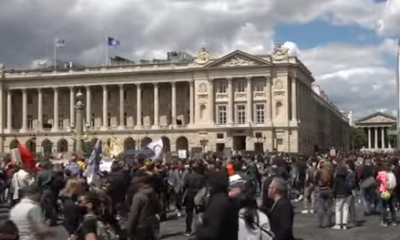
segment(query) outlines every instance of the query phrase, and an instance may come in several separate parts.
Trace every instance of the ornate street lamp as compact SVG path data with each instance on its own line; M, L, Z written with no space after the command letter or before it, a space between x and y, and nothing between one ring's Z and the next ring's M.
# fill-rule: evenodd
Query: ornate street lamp
M208 139L202 139L201 141L200 139L200 144L203 148L203 152L205 152L205 147L206 147L208 143Z
M82 153L83 149L82 145L83 141L87 139L87 135L85 134L84 136L84 130L83 113L84 105L81 100L81 99L83 95L79 89L79 92L76 94L77 102L75 106L76 112L76 125L75 127L73 123L71 123L71 133L72 133L75 140L76 145L76 149L75 149L77 153ZM90 124L86 124L85 127L87 130Z

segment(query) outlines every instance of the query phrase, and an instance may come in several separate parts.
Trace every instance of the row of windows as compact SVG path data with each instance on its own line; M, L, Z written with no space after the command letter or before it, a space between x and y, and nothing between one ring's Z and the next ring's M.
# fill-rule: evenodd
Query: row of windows
M267 81L263 80L259 79L261 80L255 80L253 81L254 89L257 92L262 92L265 90L266 82ZM246 80L238 80L234 82L238 83L236 85L235 92L245 92L247 87L247 83ZM218 93L226 93L228 88L228 82L226 81L219 81L216 86L217 92Z
M255 122L260 124L264 123L265 119L265 108L264 104L257 104L255 110L256 108L255 115ZM245 124L246 122L246 105L237 105L236 107L237 123L240 124ZM226 124L227 122L227 107L223 105L219 105L217 109L218 112L217 121L218 124Z

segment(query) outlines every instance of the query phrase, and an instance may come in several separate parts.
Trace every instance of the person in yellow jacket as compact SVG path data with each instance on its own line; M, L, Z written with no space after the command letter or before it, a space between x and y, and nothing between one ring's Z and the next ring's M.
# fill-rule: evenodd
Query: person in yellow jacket
M84 159L79 159L77 162L78 165L84 170L86 170L86 165Z

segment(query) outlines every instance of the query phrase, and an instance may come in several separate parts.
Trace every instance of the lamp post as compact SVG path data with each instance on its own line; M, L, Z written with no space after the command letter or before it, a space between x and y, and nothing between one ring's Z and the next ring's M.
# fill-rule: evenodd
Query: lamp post
M205 152L205 148L208 143L208 140L206 139L202 139L201 141L200 139L200 144L203 148L203 154Z
M84 134L83 117L83 113L84 105L81 100L81 99L83 95L80 90L76 95L77 100L78 100L75 106L76 112L76 126L74 126L72 122L71 125L71 130L72 134L74 131L74 136L76 144L76 151L77 153L81 153L83 152L82 141L86 139L86 136L82 134ZM86 124L86 129L88 126L88 124Z

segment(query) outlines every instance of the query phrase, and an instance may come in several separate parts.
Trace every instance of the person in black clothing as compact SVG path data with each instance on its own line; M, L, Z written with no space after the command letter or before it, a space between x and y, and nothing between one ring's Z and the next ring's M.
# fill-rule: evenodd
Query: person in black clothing
M55 174L53 170L52 171L53 164L48 160L41 162L42 169L44 170L39 171L36 175L35 181L41 191L41 206L44 211L45 218L50 221L52 226L55 226L57 223L57 219L56 208L55 203L56 203L55 199L57 198L56 192L57 192L54 188L54 185Z
M78 203L80 211L83 216L83 221L77 230L75 234L77 240L93 239L97 239L97 219L100 215L101 209L101 202L97 194L93 192L89 192L79 198Z
M126 176L126 174L123 169L122 163L119 161L113 161L111 168L111 173L107 177L109 180L110 185L108 187L108 193L112 201L112 205L113 213L119 217L122 217L127 211L127 207L125 204L125 198L127 191L128 186L128 182Z
M211 172L208 178L208 181L210 189L210 197L205 210L201 223L198 225L196 233L197 240L237 240L239 227L238 224L238 217L239 207L235 200L229 199L228 194L229 181L227 175L220 172Z
M364 165L362 166L360 176L359 175L361 190L364 204L365 212L364 210L364 215L368 216L372 213L376 212L376 204L375 204L377 197L375 189L376 189L376 178L377 172L375 168L371 163L371 159L366 159Z
M395 157L391 159L391 160L393 167L392 171L395 176L396 180L396 183L399 183L399 184L396 184L396 186L393 191L395 199L395 203L394 204L395 208L399 208L400 205L400 170L399 161L397 157Z
M81 181L75 178L70 178L67 182L65 187L61 193L61 197L63 204L63 212L64 218L63 225L67 232L71 235L75 234L81 222L81 215L79 206L76 203L78 196L81 192L83 188Z
M268 194L270 185L272 182L274 178L278 176L278 169L276 168L270 170L268 174L268 175L264 181L263 185L262 194L262 202L260 210L266 214L268 214L272 206L273 206L274 200L269 197Z
M280 178L274 178L271 183L268 192L269 197L275 201L270 211L269 216L271 228L272 231L275 235L275 240L294 240L293 233L294 210L290 200L287 197L287 185L284 179Z
M203 174L203 166L199 163L195 162L192 167L193 171L189 173L184 183L183 188L183 192L185 192L184 203L186 214L185 222L186 224L186 228L185 235L188 236L192 235L192 224L194 212L195 205L194 203L194 199L197 193L201 189L206 186L206 180Z

